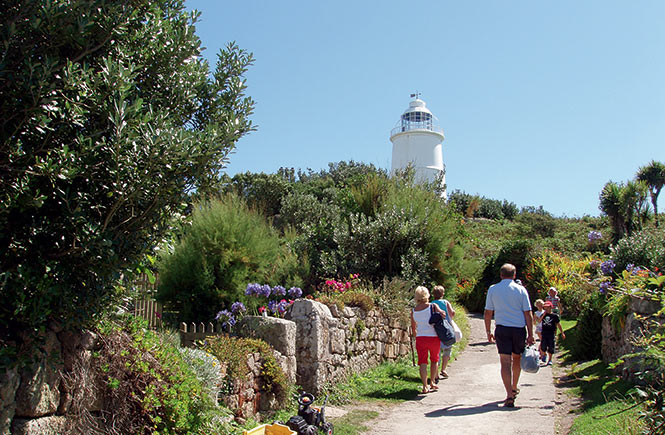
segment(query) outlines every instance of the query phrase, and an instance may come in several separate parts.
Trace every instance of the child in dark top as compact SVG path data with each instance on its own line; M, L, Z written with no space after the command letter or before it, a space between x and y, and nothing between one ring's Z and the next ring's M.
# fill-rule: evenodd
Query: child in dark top
M561 325L559 315L552 312L553 310L553 304L548 300L543 306L545 313L542 318L542 338L540 348L540 353L542 361L545 362L545 354L547 354L548 360L546 365L551 365L553 354L555 351L555 338L557 327L561 333L561 337L565 340L565 334Z

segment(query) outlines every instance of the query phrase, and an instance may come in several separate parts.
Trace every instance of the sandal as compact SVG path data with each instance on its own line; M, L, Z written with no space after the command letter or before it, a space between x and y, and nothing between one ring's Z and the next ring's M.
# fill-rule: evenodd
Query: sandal
M427 388L423 388L421 391L421 394L427 394L431 392L431 390Z
M504 407L514 408L515 407L514 400L516 400L512 397L508 398L506 398L504 402Z
M440 388L436 385L430 385L430 388L429 388L431 392L438 391L439 389Z
M446 379L450 376L446 373L448 372L442 371L440 374L440 376L444 379Z
M512 391L514 398L520 393L520 389L518 387L517 389L513 389Z

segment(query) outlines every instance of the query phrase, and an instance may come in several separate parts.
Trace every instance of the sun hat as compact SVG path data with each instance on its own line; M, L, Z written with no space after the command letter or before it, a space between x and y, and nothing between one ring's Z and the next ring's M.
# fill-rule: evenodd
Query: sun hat
M548 307L553 308L553 304L549 301L548 301L544 303L543 307Z

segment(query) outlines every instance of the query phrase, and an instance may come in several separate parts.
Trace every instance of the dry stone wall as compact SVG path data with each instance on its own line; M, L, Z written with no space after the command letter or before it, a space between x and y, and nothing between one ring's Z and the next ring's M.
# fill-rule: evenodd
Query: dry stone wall
M349 374L373 367L385 361L393 361L410 353L409 323L390 318L377 310L366 312L359 308L339 308L335 306L328 306L312 300L300 299L295 302L287 317L297 325L296 338L297 382L305 391L318 395L325 385L346 378Z
M604 363L613 363L625 355L637 352L643 350L636 346L635 341L644 335L646 330L645 323L641 318L648 317L657 321L661 324L665 323L665 318L661 317L659 318L654 316L660 309L660 303L657 301L652 301L631 295L627 315L624 323L624 327L619 330L615 329L608 317L603 317L602 332L602 355ZM640 362L637 360L632 360L618 368L623 378L632 381L636 380L634 377L635 372L640 370Z

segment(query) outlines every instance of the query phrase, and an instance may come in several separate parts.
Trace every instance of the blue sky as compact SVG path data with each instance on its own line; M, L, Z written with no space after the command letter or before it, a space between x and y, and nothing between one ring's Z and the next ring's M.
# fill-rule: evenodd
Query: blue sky
M516 203L542 207L558 216L598 215L598 195L607 180L624 181L633 178L638 168L653 160L665 160L665 1L642 1L441 1L402 2L390 1L240 1L186 0L187 7L203 13L196 29L206 49L204 54L214 65L219 49L232 41L255 55L255 62L247 74L248 94L257 102L253 120L258 130L241 139L226 171L231 175L244 171L273 173L281 167L321 170L331 162L354 160L390 169L392 148L389 135L414 92L419 91L446 134L443 150L448 188Z

